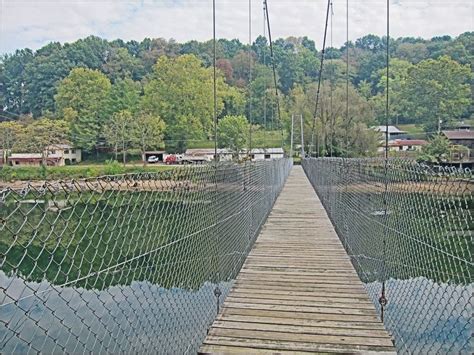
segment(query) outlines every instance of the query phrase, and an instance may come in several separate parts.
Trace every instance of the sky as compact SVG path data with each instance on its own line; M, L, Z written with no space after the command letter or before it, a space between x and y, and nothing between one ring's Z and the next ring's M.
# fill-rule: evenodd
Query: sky
M161 37L182 42L194 39L200 41L212 39L212 0L15 0L0 0L0 53L10 53L19 48L37 49L52 41L69 42L91 35L99 36L110 40L120 38L125 40ZM474 30L474 0L390 0L390 32L393 37L406 36L428 38L445 34L456 36L464 32ZM268 0L272 35L274 38L292 36L307 36L316 41L318 49L323 37L326 0ZM349 35L352 40L370 33L384 36L386 25L386 0L349 0ZM216 0L217 22L216 26L217 38L237 38L246 44L249 40L249 0ZM333 46L343 45L346 37L346 0L333 0L332 33ZM252 40L263 33L263 11L262 0L251 0ZM329 31L328 40L332 37Z

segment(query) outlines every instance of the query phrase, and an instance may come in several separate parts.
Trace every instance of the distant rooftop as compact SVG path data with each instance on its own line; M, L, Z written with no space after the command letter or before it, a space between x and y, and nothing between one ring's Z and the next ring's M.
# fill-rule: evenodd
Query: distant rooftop
M474 139L474 131L468 130L450 130L448 131L444 131L442 132L448 139L453 140L470 140Z
M391 134L403 134L407 133L407 132L400 130L398 127L394 126L388 126L388 133ZM382 126L378 126L372 127L373 129L382 133L386 133L386 126L384 125L380 125Z
M416 146L425 145L429 143L425 140L421 140L413 139L414 140L406 139L395 139L397 140L390 141L389 144L391 146Z

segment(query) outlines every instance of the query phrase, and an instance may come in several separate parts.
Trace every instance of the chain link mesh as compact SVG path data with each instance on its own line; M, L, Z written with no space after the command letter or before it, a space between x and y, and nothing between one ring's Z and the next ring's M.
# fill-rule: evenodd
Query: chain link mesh
M384 308L384 324L393 335L398 351L405 353L472 353L472 315L474 299L473 292L473 208L472 193L474 189L473 176L470 170L444 167L431 167L407 160L359 159L325 158L303 160L303 167L335 227L341 240L378 311L382 311L379 301L384 283L387 304Z
M114 176L66 182L30 183L21 188L4 187L0 194L0 353L64 352L71 353L144 353L148 352L175 353L195 352L205 336L208 327L216 316L217 304L222 303L288 175L292 162L287 159L240 164L224 163L199 166L177 167L164 172Z

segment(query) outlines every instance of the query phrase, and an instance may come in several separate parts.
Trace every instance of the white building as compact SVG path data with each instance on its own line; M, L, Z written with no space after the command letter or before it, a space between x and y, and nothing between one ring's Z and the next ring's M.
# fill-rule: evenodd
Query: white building
M256 148L251 150L250 154L251 160L255 161L262 160L266 160L282 158L284 157L284 150L281 148ZM214 149L188 149L184 155L185 159L190 160L201 160L210 161L214 160L214 156L215 152ZM227 149L218 149L217 153L220 161L231 161L235 155L231 150ZM247 158L248 154L247 150L242 150L238 155L239 159L243 160Z
M266 160L283 158L284 156L284 152L283 148L256 148L251 150L250 154L252 162L253 161ZM241 159L245 158L247 155L247 151L243 150L239 155Z
M417 151L421 150L424 145L428 144L427 140L415 139L396 139L388 142L388 146L389 152L404 152ZM378 147L378 152L385 152L385 146L383 145Z
M81 149L75 148L68 144L55 144L47 147L44 149L48 152L47 157L56 156L60 157L59 166L74 164L78 163L82 161L82 153Z
M59 144L46 147L43 154L39 153L11 153L7 159L7 164L14 167L17 166L41 166L43 163L48 166L63 166L67 164L72 164L79 163L82 159L81 149L76 149L69 145L65 144ZM0 160L0 165L4 164L3 157Z
M185 159L196 160L201 160L210 161L214 160L215 150L211 148L209 149L187 149L184 155ZM218 149L217 152L220 161L231 161L233 157L232 151L225 149Z

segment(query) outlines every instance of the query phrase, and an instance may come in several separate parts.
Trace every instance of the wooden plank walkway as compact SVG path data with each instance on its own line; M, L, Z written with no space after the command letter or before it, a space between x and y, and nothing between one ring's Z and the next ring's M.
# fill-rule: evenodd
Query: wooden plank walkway
M214 322L201 348L199 353L284 353L333 352L356 353L382 352L395 353L391 339L376 315L375 309L364 289L322 205L300 166L295 166L287 182L242 269L220 313Z

